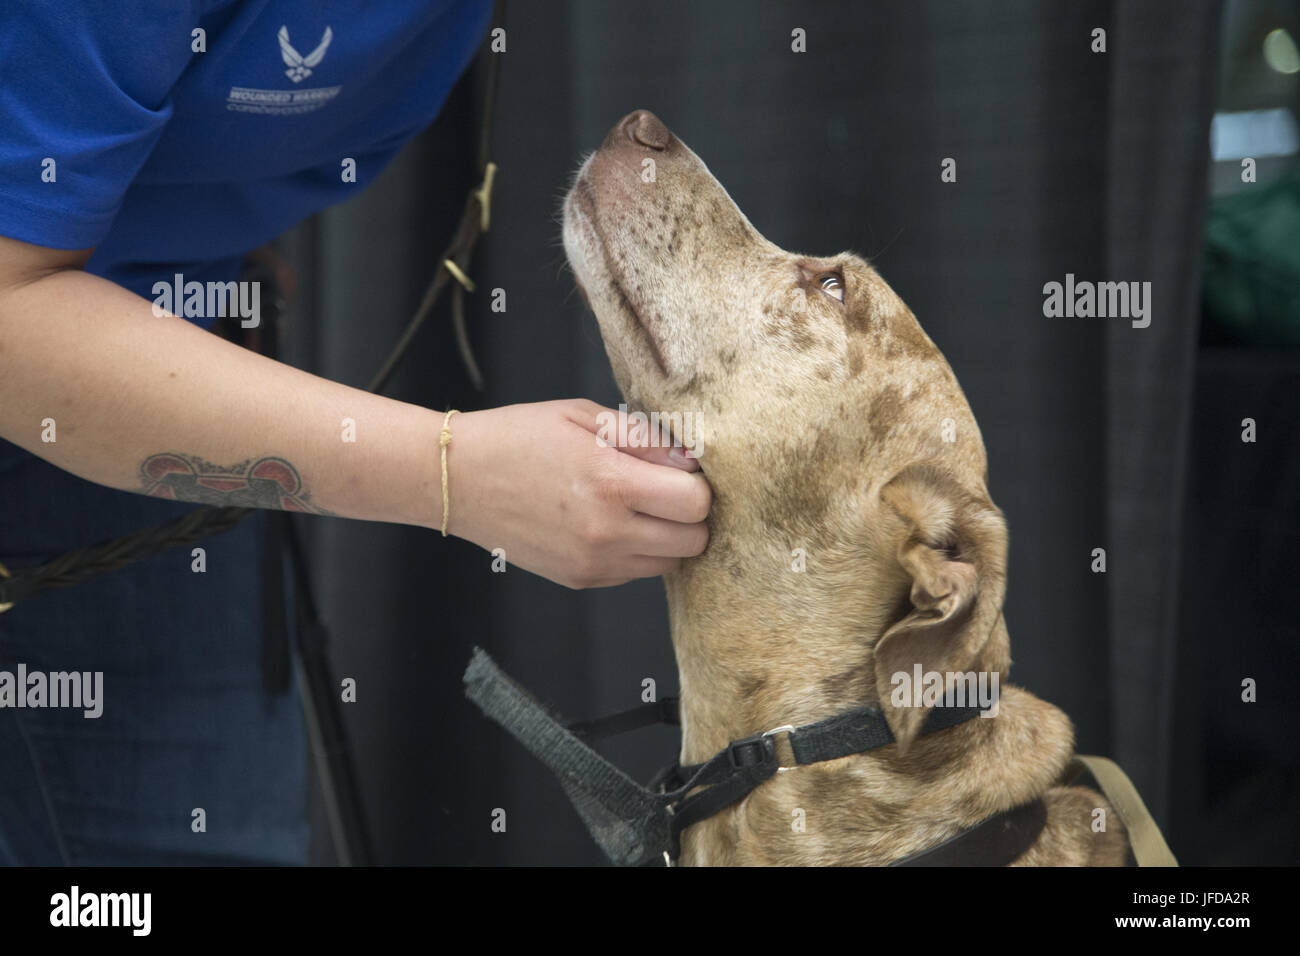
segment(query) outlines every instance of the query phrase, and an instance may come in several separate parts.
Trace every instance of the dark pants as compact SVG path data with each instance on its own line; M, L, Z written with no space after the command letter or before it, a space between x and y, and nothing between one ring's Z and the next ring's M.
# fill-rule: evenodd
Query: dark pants
M233 530L62 590L45 591L0 614L0 671L55 672L103 672L102 716L87 719L81 709L0 707L0 864L305 864L309 837L305 814L306 744L296 684L286 694L266 691L262 671L265 514L256 513ZM106 489L72 476L0 440L0 560L11 569L43 562L60 553L168 520L195 507ZM195 546L206 550L206 572L193 572Z

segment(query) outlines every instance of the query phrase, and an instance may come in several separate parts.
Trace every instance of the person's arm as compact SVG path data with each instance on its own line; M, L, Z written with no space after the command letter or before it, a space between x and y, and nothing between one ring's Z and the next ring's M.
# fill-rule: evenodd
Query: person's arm
M438 528L443 520L439 442L443 413L374 395L297 370L239 347L172 315L156 316L151 302L81 270L90 252L66 252L0 237L0 435L69 472L110 487L211 503L232 503L257 463L271 457L285 463L260 470L293 489L290 507L353 518ZM601 585L664 572L705 547L708 485L661 449L646 449L645 461L596 442L593 404L579 401L507 407L455 416L448 453L451 532L489 548L505 547L507 561L572 587ZM178 460L198 475L156 482L179 469ZM346 441L345 418L354 422L355 441Z

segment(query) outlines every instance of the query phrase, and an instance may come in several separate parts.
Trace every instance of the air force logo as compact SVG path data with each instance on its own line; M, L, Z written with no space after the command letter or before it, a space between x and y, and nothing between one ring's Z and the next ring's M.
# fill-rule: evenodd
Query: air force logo
M292 88L262 89L232 85L225 107L230 111L253 114L286 116L313 112L327 105L342 89L341 84L327 87L305 88L298 86ZM292 46L287 26L282 25L277 34L282 59L287 68L285 75L295 84L301 84L323 60L333 37L332 29L327 26L318 45L307 55L302 55Z
M313 72L311 68L318 66L324 57L333 35L330 27L326 27L321 41L317 47L304 57L291 45L287 25L282 25L277 35L283 61L290 68L285 71L287 76L295 83L299 83Z

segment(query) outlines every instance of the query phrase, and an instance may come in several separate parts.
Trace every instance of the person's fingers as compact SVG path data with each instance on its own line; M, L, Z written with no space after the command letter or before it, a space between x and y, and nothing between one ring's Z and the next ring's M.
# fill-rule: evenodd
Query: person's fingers
M626 547L635 555L662 558L682 558L695 556L703 552L708 542L709 530L706 522L687 524L643 514L634 514L628 521Z
M630 418L626 412L607 408L586 400L578 400L570 403L571 419L593 433L599 443L617 448L624 453L641 460L686 471L698 471L700 467L696 455L689 449L674 444L673 436L666 433L654 433L646 421Z
M629 457L623 470L623 479L626 483L625 503L633 511L674 522L692 525L706 520L711 504L712 492L703 475L667 468Z
M666 445L666 439L661 439L656 443L643 442L638 438L629 436L629 444L616 446L619 451L643 461L661 466L668 466L691 472L698 471L700 467L699 463L693 452L679 445Z
M561 405L564 416L583 427L594 434L599 429L604 418L604 413L617 416L616 410L610 409L588 399L569 399L551 403Z
M591 583L587 587L610 587L620 585L634 579L661 576L677 569L681 562L678 558L639 556L631 556L621 560L610 576L601 578Z
M627 568L633 576L639 578L660 576L680 568L681 558L646 556L637 555L629 559Z

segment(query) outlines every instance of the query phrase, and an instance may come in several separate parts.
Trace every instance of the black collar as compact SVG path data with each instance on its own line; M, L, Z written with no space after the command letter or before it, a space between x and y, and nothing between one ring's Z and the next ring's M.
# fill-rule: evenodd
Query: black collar
M734 741L707 761L682 767L677 761L662 770L651 782L650 790L672 797L669 860L674 860L680 855L680 835L687 827L710 817L742 799L776 773L802 766L867 752L896 742L883 713L877 708L862 706L824 720L800 726L787 725ZM582 740L593 741L654 724L680 725L679 698L667 698L591 721L571 723L568 729ZM979 715L979 707L956 707L932 709L921 731L922 735L942 731ZM776 738L787 734L794 764L782 767L776 751Z

